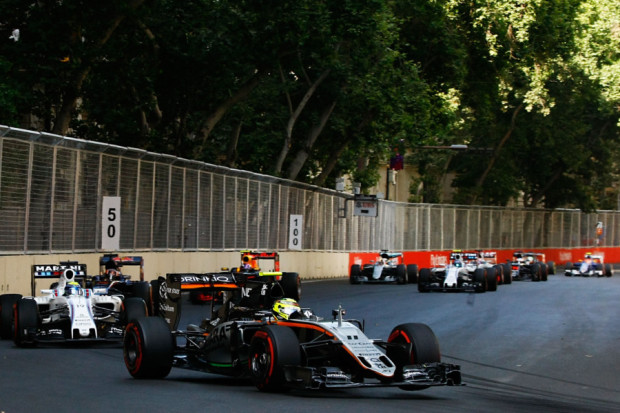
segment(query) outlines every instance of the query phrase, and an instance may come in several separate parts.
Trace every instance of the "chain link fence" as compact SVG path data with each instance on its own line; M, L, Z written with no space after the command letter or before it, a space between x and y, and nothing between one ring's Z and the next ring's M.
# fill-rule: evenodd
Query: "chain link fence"
M619 216L617 211L603 211L593 214L584 214L577 210L550 210L400 203L380 201L377 218L353 216L352 195L291 181L135 149L0 126L0 254L91 252L101 250L101 212L103 196L121 196L121 251L174 251L263 249L288 250L288 224L290 214L303 215L302 249L320 251L433 250L466 249L521 249L620 245ZM600 222L604 231L595 232Z

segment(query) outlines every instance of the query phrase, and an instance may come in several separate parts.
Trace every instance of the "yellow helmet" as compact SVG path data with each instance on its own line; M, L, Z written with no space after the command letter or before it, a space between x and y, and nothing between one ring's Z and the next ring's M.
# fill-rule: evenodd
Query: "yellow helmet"
M272 311L276 318L283 320L288 320L294 314L298 316L301 315L301 308L298 303L294 300L289 298L285 298L276 300L272 308Z
M68 282L65 287L65 295L79 295L80 291L80 287L79 283L75 282Z

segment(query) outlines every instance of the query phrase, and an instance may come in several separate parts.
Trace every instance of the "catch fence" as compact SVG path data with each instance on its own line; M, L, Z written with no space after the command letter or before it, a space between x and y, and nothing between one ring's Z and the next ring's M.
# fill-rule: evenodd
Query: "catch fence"
M180 251L261 249L266 250L287 250L289 245L288 232L290 214L303 216L302 249L318 251L376 251L382 249L399 250L504 249L567 248L595 245L620 246L620 223L618 211L604 211L588 214L575 210L554 210L400 203L379 200L378 217L353 216L350 194L268 176L136 149L9 127L0 125L0 254L25 254L91 252L101 250L102 206L103 196L121 197L120 249L124 251Z

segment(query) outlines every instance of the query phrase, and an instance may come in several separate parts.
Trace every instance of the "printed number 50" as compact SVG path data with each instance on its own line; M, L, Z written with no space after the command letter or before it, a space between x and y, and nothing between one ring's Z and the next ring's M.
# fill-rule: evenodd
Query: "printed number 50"
M107 232L108 237L112 238L115 236L116 232L116 227L114 223L117 219L117 215L116 208L109 208L108 213L108 220L110 224L108 225Z

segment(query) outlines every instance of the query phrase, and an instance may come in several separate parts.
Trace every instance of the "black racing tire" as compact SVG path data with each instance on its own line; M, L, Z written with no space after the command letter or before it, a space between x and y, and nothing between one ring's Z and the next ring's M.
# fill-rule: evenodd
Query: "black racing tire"
M605 264L604 267L604 273L606 277L611 277L613 274L613 270L611 264Z
M475 291L480 293L488 291L487 290L487 282L486 273L484 269L483 268L479 268L474 271L474 273L473 278L475 283L477 284Z
M361 266L358 264L353 264L350 270L350 274L349 278L350 284L359 284L360 282L359 278L361 275Z
M431 270L428 268L422 268L420 271L418 281L418 291L421 292L428 292L430 291L429 284L430 286L431 276Z
M511 284L512 282L512 269L510 264L502 264L504 275L504 284Z
M572 276L572 272L571 271L573 267L573 263L571 262L567 262L564 267L565 271L565 276Z
M139 298L143 300L146 306L147 310L147 315L153 315L153 305L151 284L146 281L139 281L131 284L130 289L131 293L130 297L135 297Z
M425 324L419 323L407 323L396 326L391 332L388 338L388 343L398 343L408 347L409 352L407 360L400 360L396 361L398 371L406 365L432 363L437 363L441 362L441 354L438 340L430 327ZM408 390L412 391L427 388L426 386L398 386L404 390Z
M489 268L484 269L486 270L487 291L497 291L498 281L498 277L496 269L493 267Z
M548 273L550 275L555 275L555 262L553 261L549 261L548 263L547 261Z
M548 280L548 270L549 272L548 265L545 263L541 263L540 266L541 271L540 276L541 281L543 281L543 282Z
M135 320L146 318L149 314L148 315L147 305L143 299L138 297L128 297L123 301L122 306L121 317L121 321L123 325L127 325L130 321Z
M407 282L407 269L405 265L403 264L399 264L396 269L396 273L397 283L400 284L406 284Z
M301 280L298 273L283 273L280 283L284 293L284 297L293 299L297 301L301 300Z
M249 362L250 374L252 381L259 390L267 392L282 392L287 391L284 366L289 365L297 366L301 364L301 355L299 341L293 330L288 327L273 325L267 325L255 333L251 340Z
M418 265L416 264L408 264L407 267L407 277L408 283L417 283L418 281Z
M537 282L541 280L541 267L537 264L532 264L530 268L531 268L531 280Z
M129 372L134 378L141 379L161 379L167 376L172 368L174 351L175 345L174 338L165 320L160 317L148 317L137 320L130 321L125 330L125 336L123 342L123 354L126 367Z
M4 294L0 296L0 339L6 340L7 339L11 339L13 336L13 324L14 306L17 301L22 298L22 294Z
M497 278L497 285L501 285L504 284L504 277L505 279L504 271L503 267L501 265L497 264L498 265L494 265L493 267L495 270Z
M21 298L15 303L14 320L14 333L13 337L15 344L19 347L29 347L37 345L37 339L36 335L39 324L39 313L37 304L35 300L31 298Z

